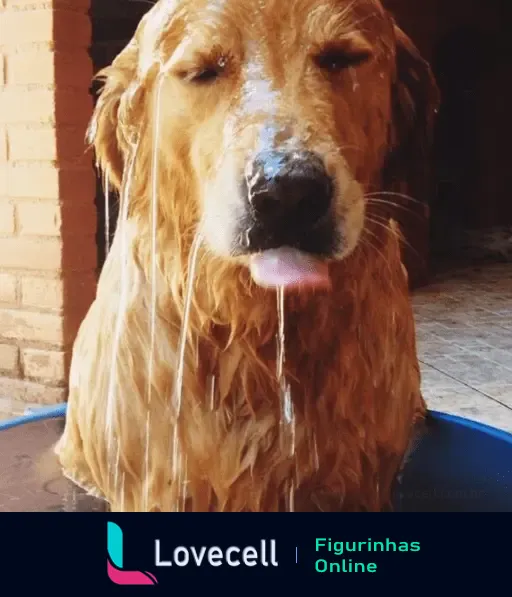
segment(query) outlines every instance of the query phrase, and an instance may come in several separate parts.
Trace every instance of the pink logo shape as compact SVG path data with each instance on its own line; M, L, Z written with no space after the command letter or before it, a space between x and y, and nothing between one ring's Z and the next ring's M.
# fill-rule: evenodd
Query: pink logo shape
M126 571L118 569L112 565L108 559L107 566L108 575L111 581L118 585L154 585L158 583L156 579L150 572L134 571Z

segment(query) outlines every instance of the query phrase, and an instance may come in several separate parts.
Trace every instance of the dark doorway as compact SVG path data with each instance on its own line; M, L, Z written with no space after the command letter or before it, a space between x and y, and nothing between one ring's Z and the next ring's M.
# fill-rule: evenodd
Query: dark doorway
M129 41L133 35L141 18L149 9L152 3L148 0L92 0L90 12L92 25L92 37L91 56L95 73L108 66ZM103 182L98 175L96 197L97 219L98 272L103 266L106 255L106 229L110 232L109 245L116 227L118 212L118 202L116 197L110 196L109 206L106 210ZM97 82L92 82L91 90L96 101L97 97L98 86ZM109 227L106 226L106 214L108 210L109 215Z
M470 26L453 31L440 41L435 50L433 65L442 95L442 102L435 134L434 167L436 190L431 203L431 253L435 260L452 259L457 260L476 256L479 242L482 259L487 254L490 259L492 239L502 235L505 243L510 228L510 252L512 257L512 216L506 191L509 168L502 163L500 146L504 139L503 130L510 130L512 122L510 115L501 108L502 97L507 95L509 84L505 77L506 60L499 31L494 34ZM501 254L497 249L496 258Z

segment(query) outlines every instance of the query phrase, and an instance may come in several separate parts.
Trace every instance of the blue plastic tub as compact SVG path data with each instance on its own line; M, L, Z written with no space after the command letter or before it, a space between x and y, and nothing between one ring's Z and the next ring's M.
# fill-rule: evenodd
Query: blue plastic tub
M396 495L396 510L410 512L512 512L512 434L497 429L471 420L430 410L427 422L427 430L404 470L403 478Z
M429 411L426 431L405 468L395 494L395 510L401 512L512 512L512 434L463 418L439 412ZM75 488L70 495L68 482L56 479L39 487L37 477L31 473L31 468L40 455L54 443L62 431L66 407L62 405L56 407L44 408L16 419L0 422L0 494L10 497L8 503L0 503L0 511L39 511L43 510L86 511L102 509L96 501L78 499Z

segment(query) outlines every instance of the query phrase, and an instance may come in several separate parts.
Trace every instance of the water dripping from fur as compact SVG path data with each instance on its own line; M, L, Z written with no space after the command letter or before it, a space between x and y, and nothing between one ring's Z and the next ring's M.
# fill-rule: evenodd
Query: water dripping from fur
M315 471L318 471L320 467L318 449L318 445L317 441L316 432L314 432L313 437L313 462Z
M159 174L158 163L160 143L161 115L161 95L165 72L162 72L159 76L157 84L157 90L155 98L155 113L153 139L151 186L150 218L151 226L151 273L150 277L151 283L150 314L150 349L148 365L147 410L145 433L145 463L144 486L144 510L149 512L150 506L149 502L150 482L150 452L151 430L150 415L151 409L154 360L154 353L156 329L157 295L157 260L158 256L157 237L158 195L158 184Z
M183 394L183 382L185 366L185 355L188 335L189 323L199 251L202 244L202 235L198 232L193 241L189 257L188 270L188 279L184 299L184 309L177 355L178 359L172 404L174 419L172 446L172 479L176 481L178 492L176 498L176 511L180 511L184 506L186 498L186 461L180 448L179 433L180 418Z
M105 255L108 255L110 248L110 183L109 170L107 166L104 173L104 185L105 207Z
M122 476L120 494L120 512L125 512L125 473L123 472Z
M209 379L210 393L210 409L212 412L216 410L215 390L216 388L216 377L212 375Z
M284 291L283 287L279 287L277 294L278 322L277 345L277 378L279 386L281 419L281 426L285 442L289 444L289 452L292 457L295 453L295 416L290 386L287 381L284 371L285 357L285 320Z
M277 379L279 387L280 411L281 420L280 423L280 433L283 451L288 451L290 457L295 457L295 447L296 425L295 415L290 386L286 379L284 370L285 358L285 311L284 288L279 286L277 293L278 328L277 337ZM290 480L288 491L287 507L288 511L294 512L295 480Z
M120 341L123 329L124 319L128 305L129 283L128 275L129 271L127 228L131 186L133 179L135 161L138 153L138 141L133 144L125 180L123 181L122 198L122 206L119 221L119 230L121 245L121 259L122 271L119 306L113 340L113 348L106 408L105 429L107 440L108 470L108 479L112 478L113 467L116 471L119 467L118 453L113 463L113 444L115 440L115 425L117 397L116 393L117 381L117 366Z

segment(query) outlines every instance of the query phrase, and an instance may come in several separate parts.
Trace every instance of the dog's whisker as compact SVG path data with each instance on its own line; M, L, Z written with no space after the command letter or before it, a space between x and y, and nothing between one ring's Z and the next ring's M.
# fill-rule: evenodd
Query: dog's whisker
M376 225L380 226L386 230L391 230L389 223L389 219L382 216L376 214L372 214L372 216L368 218L368 221ZM417 249L411 245L411 243L402 235L400 238L401 242L411 250L416 256L421 258L421 256Z
M398 192L390 191L375 191L371 192L365 193L365 198L376 198L388 196L392 196L410 201L414 203L422 203L419 200L407 194Z
M365 245L377 253L383 260L391 274L391 266L388 260L382 250L368 238L365 236L368 234L378 241L380 240L378 236L372 231L365 227L364 234L361 238L361 242L363 246Z
M367 199L367 204L375 207L375 209L383 209L383 206L389 208L392 213L394 210L398 210L394 213L404 213L411 216L415 217L419 220L423 219L422 215L416 211L406 206L396 203L385 200L380 200L371 198L373 199Z

